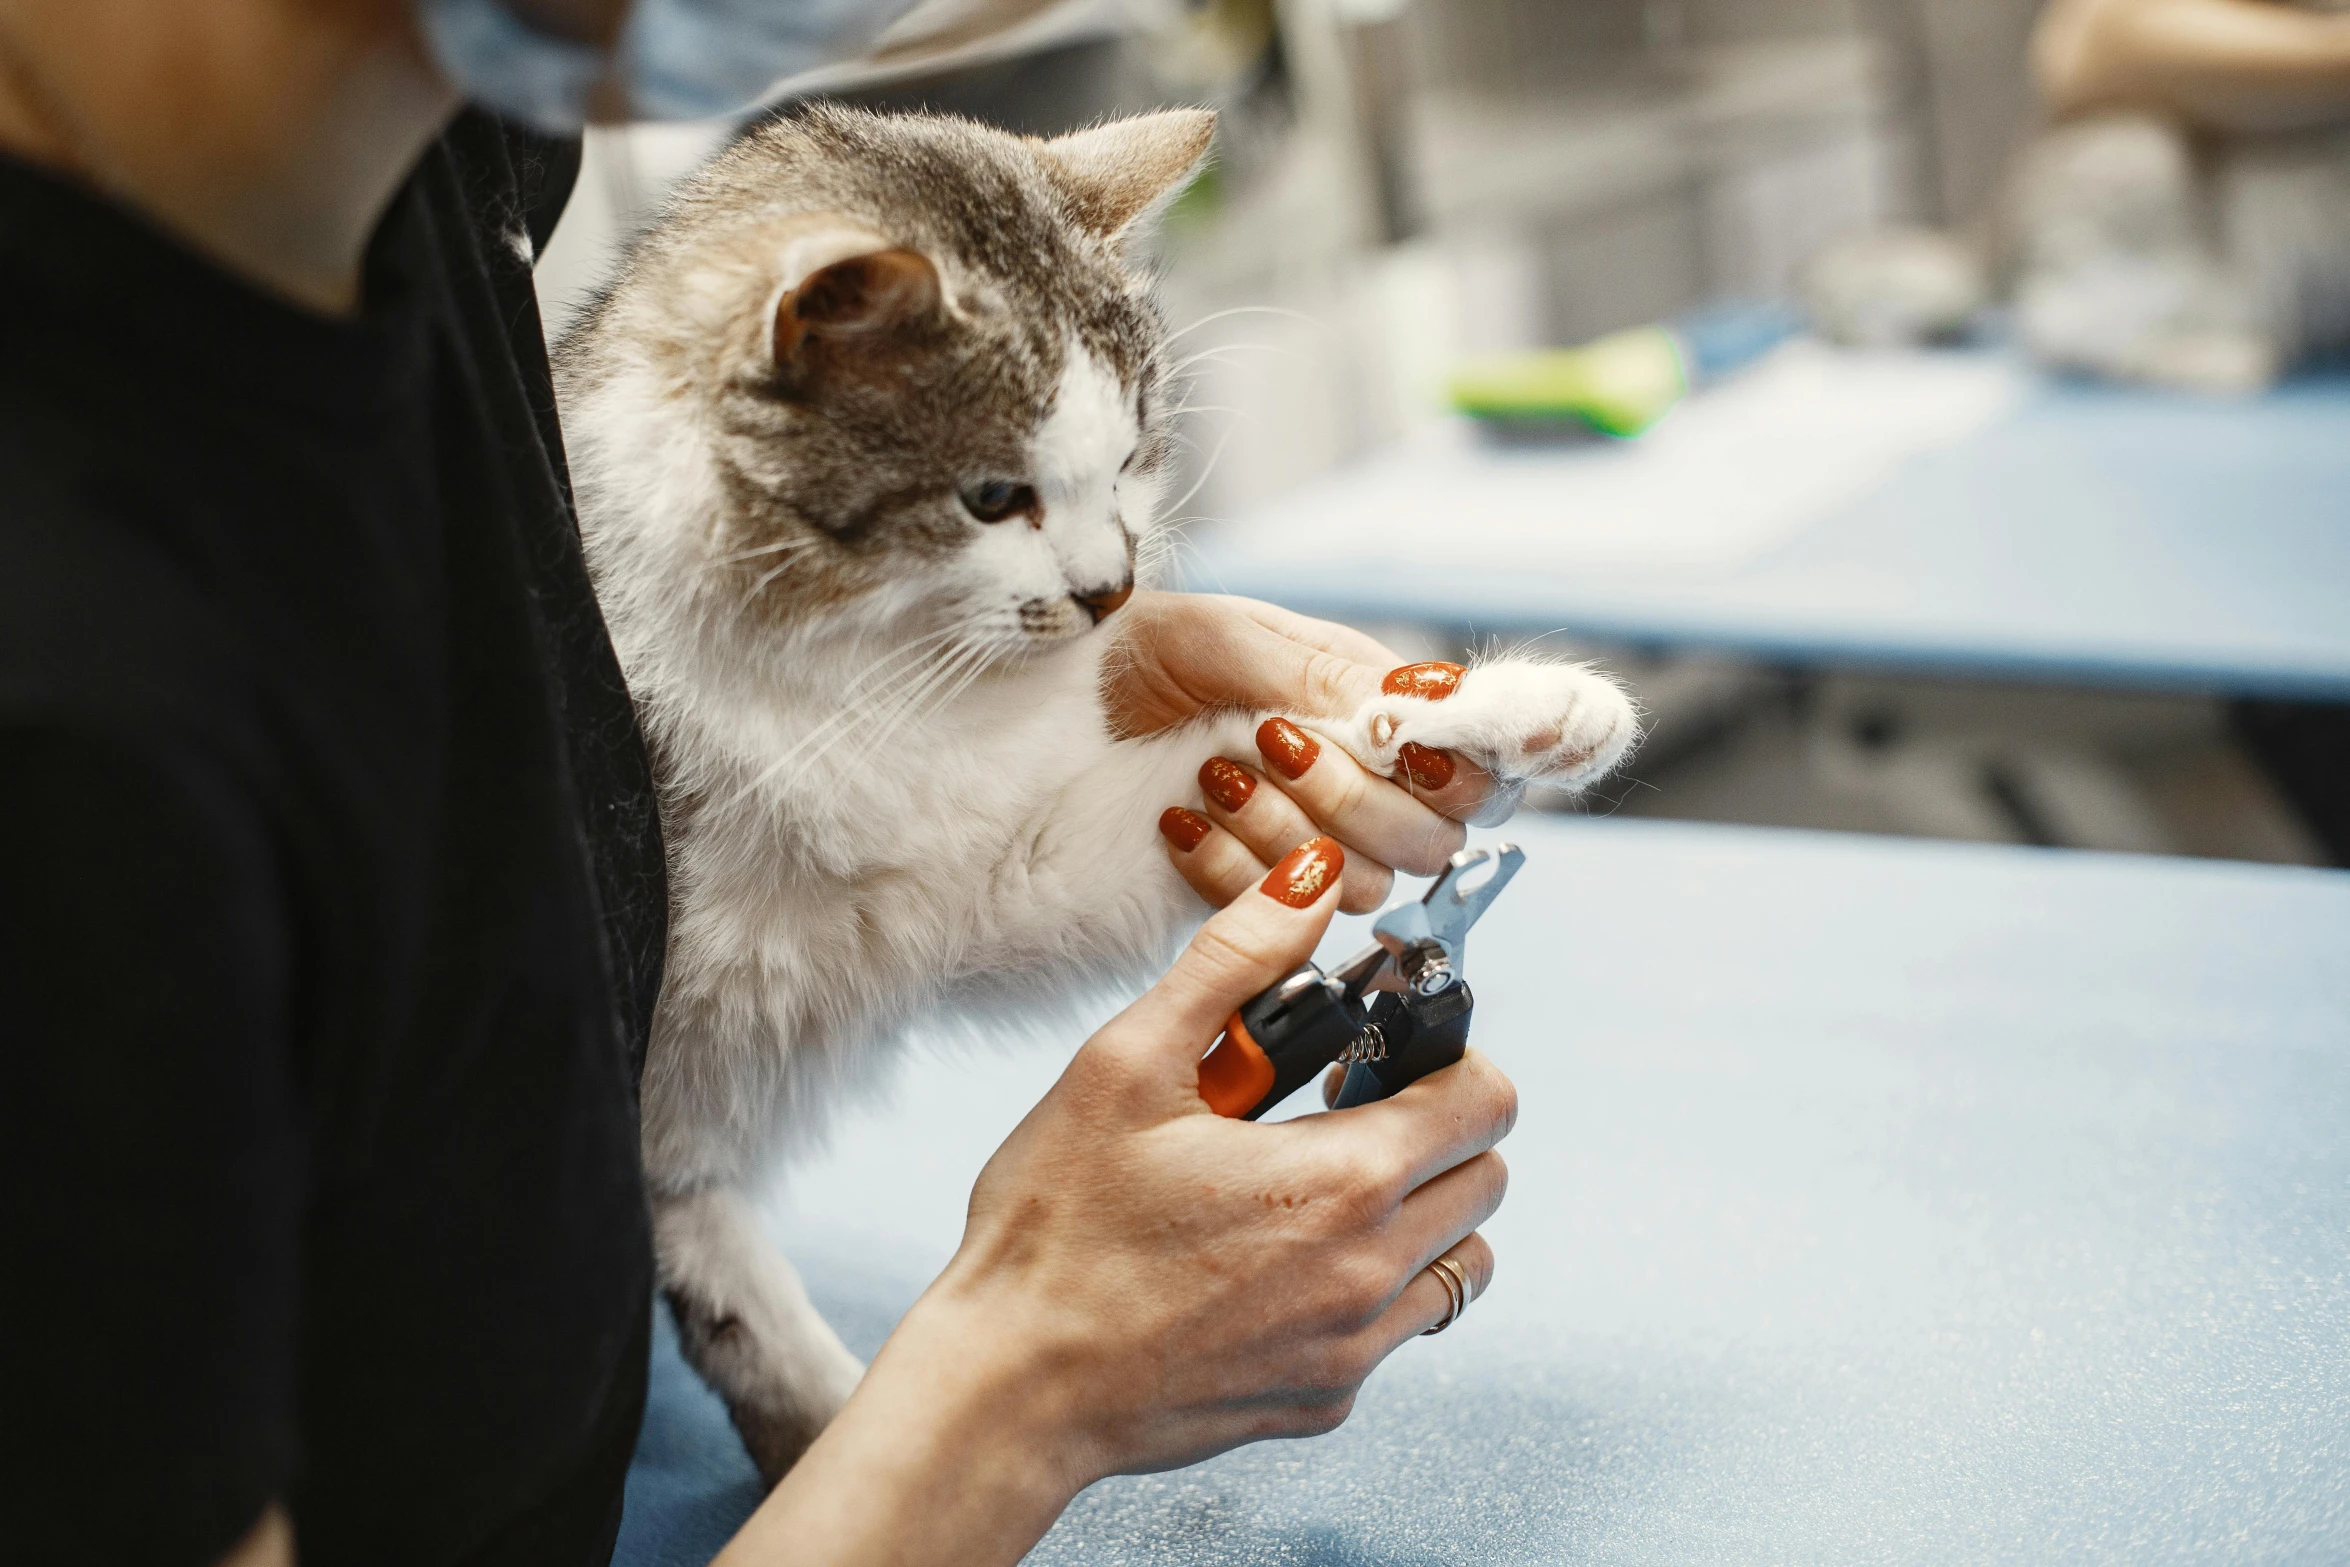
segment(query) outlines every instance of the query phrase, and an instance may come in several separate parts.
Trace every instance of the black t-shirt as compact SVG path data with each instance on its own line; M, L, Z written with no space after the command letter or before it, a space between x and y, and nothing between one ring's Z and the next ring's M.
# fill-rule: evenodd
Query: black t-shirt
M643 1397L651 1275L633 1096L662 944L661 854L644 751L578 555L528 264L577 172L577 145L534 141L468 114L426 155L371 248L363 319L330 323L266 298L105 201L30 169L0 164L0 1311L0 1559L204 1563L227 1551L274 1498L291 1509L303 1564L580 1563L607 1558Z

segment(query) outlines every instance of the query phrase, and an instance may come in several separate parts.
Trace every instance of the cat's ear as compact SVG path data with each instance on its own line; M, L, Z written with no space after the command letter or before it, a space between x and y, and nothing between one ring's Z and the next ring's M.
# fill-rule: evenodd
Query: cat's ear
M851 255L814 269L782 294L774 311L773 354L778 369L793 365L812 339L873 336L928 317L941 307L940 276L928 258L908 248L890 247Z
M1217 118L1210 110L1171 110L1113 122L1041 143L1037 151L1047 173L1067 199L1073 217L1085 230L1104 238L1121 238L1153 219L1187 185L1207 156Z

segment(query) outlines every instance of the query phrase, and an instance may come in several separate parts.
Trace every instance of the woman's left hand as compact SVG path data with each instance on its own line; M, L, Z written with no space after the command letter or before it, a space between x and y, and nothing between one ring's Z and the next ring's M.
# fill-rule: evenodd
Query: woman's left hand
M1349 850L1340 908L1364 912L1385 901L1394 869L1434 876L1466 840L1461 820L1474 815L1493 793L1493 779L1473 763L1449 752L1425 752L1391 779L1370 773L1342 750L1276 718L1260 728L1255 766L1219 759L1202 769L1203 810L1172 800L1162 825L1172 859L1189 884L1213 905L1229 904L1293 846L1322 833L1339 839ZM1104 691L1113 727L1127 737L1156 733L1220 707L1342 720L1379 692L1383 680L1403 662L1376 640L1344 626L1303 617L1262 602L1222 595L1141 592L1121 612L1120 644Z

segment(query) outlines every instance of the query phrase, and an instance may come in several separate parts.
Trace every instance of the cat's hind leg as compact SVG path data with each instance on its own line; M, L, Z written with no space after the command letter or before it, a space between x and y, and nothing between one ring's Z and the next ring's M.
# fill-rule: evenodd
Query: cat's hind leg
M730 1186L714 1185L653 1198L653 1216L662 1287L675 1313L685 1358L726 1402L733 1422L764 1479L772 1487L791 1467L853 1392L865 1368L814 1309L795 1271L769 1238L748 1195Z

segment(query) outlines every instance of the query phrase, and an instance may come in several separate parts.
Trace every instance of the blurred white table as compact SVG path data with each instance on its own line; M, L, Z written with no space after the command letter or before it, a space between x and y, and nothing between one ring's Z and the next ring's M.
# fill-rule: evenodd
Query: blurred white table
M1522 1087L1510 1199L1489 1230L1501 1260L1496 1285L1450 1334L1406 1345L1368 1384L1351 1424L1323 1440L1252 1447L1183 1473L1107 1481L1086 1493L1030 1560L1087 1564L1890 1563L2350 1561L2350 873L1690 826L1544 819L1512 825L1530 861L1472 943L1479 1042ZM820 1306L866 1352L952 1251L976 1167L1056 1073L1056 1054L959 1052L925 1063L798 1180L782 1228ZM756 1484L721 1412L665 1347L631 1489L620 1563L700 1563L755 1501Z
M1678 410L1641 441L1542 448L1490 446L1459 425L1316 482L1250 516L1198 530L1184 556L1188 581L1338 618L1431 622L1477 638L1551 632L1662 649L1720 649L1779 661L2350 701L2350 376L2308 379L2242 402L2039 381L1992 354L1845 356L1800 342Z

